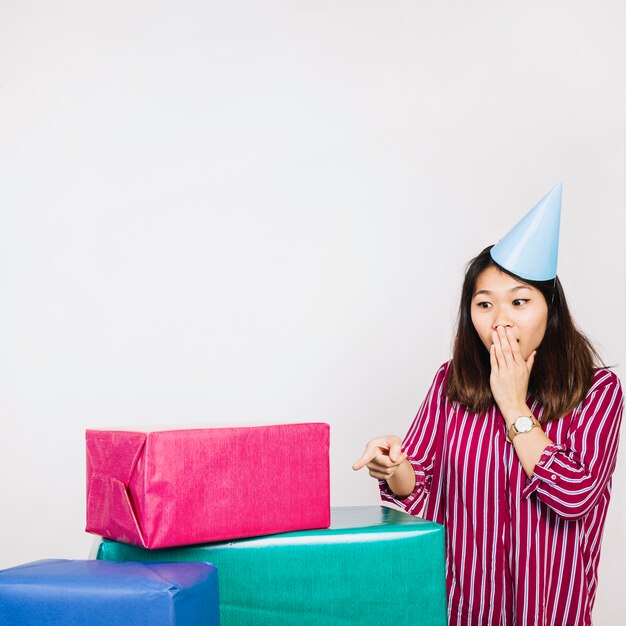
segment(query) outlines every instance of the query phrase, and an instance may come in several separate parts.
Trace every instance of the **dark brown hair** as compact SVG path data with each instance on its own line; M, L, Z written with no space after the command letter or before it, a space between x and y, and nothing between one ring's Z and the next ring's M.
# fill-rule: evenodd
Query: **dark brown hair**
M537 351L529 383L529 392L541 402L544 408L542 422L558 419L572 411L575 406L583 400L591 384L595 368L604 366L597 352L587 337L577 329L570 314L559 278L543 282L525 280L509 272L494 262L489 252L491 245L468 263L463 284L453 349L452 365L446 387L446 395L451 402L458 402L473 412L486 412L494 402L489 382L491 368L489 354L474 327L471 318L471 303L478 277L487 268L493 266L517 279L538 289L544 297L548 306L548 317L545 335Z

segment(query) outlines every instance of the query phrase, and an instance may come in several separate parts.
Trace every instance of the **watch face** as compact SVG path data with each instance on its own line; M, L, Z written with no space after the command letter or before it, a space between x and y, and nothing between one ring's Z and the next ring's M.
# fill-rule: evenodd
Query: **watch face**
M522 433L529 432L533 426L533 422L530 416L520 416L514 421L515 428L517 432Z

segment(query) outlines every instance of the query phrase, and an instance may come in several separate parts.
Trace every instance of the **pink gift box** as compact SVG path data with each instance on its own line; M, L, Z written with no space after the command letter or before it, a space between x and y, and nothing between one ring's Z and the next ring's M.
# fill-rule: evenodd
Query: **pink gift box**
M330 524L329 480L329 425L321 423L307 423L270 426L149 431L87 430L87 531L115 540L149 548L159 548L326 527Z

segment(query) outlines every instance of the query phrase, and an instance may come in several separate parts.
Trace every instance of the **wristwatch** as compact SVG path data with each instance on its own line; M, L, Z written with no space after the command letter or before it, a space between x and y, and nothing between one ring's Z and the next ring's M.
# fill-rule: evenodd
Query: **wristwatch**
M507 440L511 443L516 435L530 432L533 428L541 426L536 418L530 414L526 416L521 416L517 417L508 430L507 435Z

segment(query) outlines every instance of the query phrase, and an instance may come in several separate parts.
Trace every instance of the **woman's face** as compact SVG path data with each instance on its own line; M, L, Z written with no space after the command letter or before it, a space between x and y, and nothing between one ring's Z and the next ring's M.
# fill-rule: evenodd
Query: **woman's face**
M488 351L493 343L493 332L500 326L511 329L514 338L518 343L522 354L525 360L540 345L545 333L548 316L548 306L542 293L534 287L510 276L494 266L490 266L478 275L471 303L471 317L473 325Z

